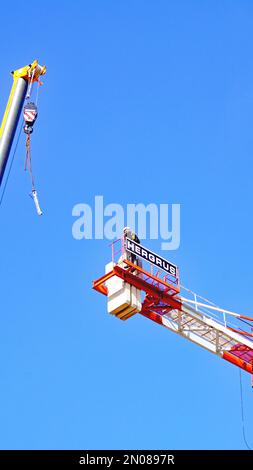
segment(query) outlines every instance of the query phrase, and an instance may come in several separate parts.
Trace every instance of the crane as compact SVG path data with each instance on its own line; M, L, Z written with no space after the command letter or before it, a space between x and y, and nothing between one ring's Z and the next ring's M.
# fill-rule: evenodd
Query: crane
M93 281L93 289L107 297L107 309L109 313L122 320L127 320L136 314L140 314L166 328L251 374L253 374L253 343L252 336L253 318L220 308L213 303L184 287L180 282L179 268L175 265L143 246L134 232L126 228L122 237L112 243L112 254L111 261L105 266L105 274Z
M32 63L13 71L12 70L13 83L0 128L0 188L2 184L8 160L15 135L20 116L25 100L30 98L33 83L36 82L40 85L40 77L46 73L46 66L40 66L37 60ZM37 110L31 107L35 103L27 103L24 109L24 120L25 122L24 131L27 135L27 157L26 162L30 164L30 135L32 131L32 127L37 117ZM40 213L36 191L33 186L32 194L38 213ZM28 169L31 170L31 164Z

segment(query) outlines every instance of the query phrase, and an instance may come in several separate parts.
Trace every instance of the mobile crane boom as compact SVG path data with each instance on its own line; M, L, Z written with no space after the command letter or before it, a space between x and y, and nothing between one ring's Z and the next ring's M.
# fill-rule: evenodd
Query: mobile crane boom
M28 87L35 81L39 82L40 76L46 73L46 67L39 65L37 59L33 63L12 72L13 78L13 84L5 111L0 129L0 187L3 180L5 170L8 160L15 135L20 115L27 93Z

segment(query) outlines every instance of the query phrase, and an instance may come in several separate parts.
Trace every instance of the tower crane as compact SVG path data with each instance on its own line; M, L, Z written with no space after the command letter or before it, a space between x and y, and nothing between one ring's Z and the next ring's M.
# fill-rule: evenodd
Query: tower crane
M175 265L141 245L139 240L135 233L126 227L123 237L112 243L112 254L111 261L105 266L105 274L93 282L93 288L107 297L107 309L109 313L122 320L127 320L136 314L140 314L201 347L253 375L253 318L223 309L186 288L180 283L179 268Z

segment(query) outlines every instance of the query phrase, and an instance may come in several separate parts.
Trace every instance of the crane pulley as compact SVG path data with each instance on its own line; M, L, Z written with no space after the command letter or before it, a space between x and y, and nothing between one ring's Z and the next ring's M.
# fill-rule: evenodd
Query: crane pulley
M29 135L30 134L33 132L33 126L37 118L38 112L37 106L35 103L31 102L28 103L24 105L23 116L25 124L23 130L24 128L24 132Z

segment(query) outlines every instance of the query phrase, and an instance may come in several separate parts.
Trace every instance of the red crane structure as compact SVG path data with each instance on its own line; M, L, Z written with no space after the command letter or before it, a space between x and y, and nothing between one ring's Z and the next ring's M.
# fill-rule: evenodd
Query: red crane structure
M253 375L253 343L252 336L253 318L220 308L211 302L180 285L179 268L165 259L142 246L136 236L130 237L125 235L112 243L112 261L106 265L106 273L101 277L93 282L93 288L107 297L108 301L108 312L123 320L125 320L138 313L153 321L178 334Z

